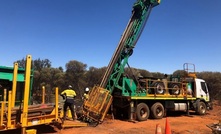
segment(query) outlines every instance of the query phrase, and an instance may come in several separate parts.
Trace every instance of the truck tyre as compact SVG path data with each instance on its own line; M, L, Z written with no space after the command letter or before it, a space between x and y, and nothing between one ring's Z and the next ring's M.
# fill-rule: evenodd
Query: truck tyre
M198 103L197 110L197 114L201 115L205 115L206 114L206 110L207 108L205 103L201 101Z
M164 106L159 102L157 102L153 104L151 108L151 117L155 119L162 119L164 116Z
M169 89L170 87L169 92L172 96L173 95L179 95L180 93L180 84L175 83L171 83L170 85L169 83Z
M154 87L154 90L156 94L164 94L165 92L165 87L163 82L157 82L153 83L152 87Z
M145 121L149 118L150 112L149 107L144 103L139 103L136 108L136 116L138 121Z

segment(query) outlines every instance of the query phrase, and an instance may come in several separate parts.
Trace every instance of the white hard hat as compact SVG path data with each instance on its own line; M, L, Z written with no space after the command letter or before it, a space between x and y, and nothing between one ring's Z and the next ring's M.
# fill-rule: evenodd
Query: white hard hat
M89 91L89 90L88 86L85 90L85 91Z
M69 84L68 88L72 88L71 84L70 86Z

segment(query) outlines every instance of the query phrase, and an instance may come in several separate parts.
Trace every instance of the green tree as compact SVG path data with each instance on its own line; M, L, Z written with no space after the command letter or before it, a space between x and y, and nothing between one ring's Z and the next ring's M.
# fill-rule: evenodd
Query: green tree
M50 68L51 66L51 61L48 59L44 59L42 60L39 58L32 61L32 68L36 70L41 70L43 68ZM24 68L25 68L26 60L24 57L23 59L15 61L17 62L19 67Z
M25 68L26 60L24 57L23 59L15 61L18 63L18 67L23 68Z
M165 74L164 73L156 72L151 72L152 76L155 78L164 78Z
M82 98L83 93L85 88L85 86L87 82L85 81L86 79L86 75L87 69L86 71L87 66L88 65L81 62L74 60L70 61L66 64L65 80L66 86L66 89L68 85L72 85L72 86L78 95L77 98L78 96Z
M130 78L147 77L152 77L152 74L148 71L143 69L139 69L131 67L129 68L125 68L125 75L126 75Z
M52 68L51 65L51 61L47 59L40 60L42 59L39 58L37 59L32 61L32 68L34 72L33 75L33 85L32 90L34 97L35 102L41 102L42 88L42 86L45 86L46 96L46 100L48 103L51 94L53 94L54 89L52 88L57 87L59 87L60 90L64 85L65 82L64 79L65 74L64 76L63 68L62 67L56 68ZM19 66L25 68L26 60L23 58L22 60L18 60L17 62Z
M33 61L34 69L36 70L40 70L44 68L50 68L51 66L51 61L47 59L42 60L39 58Z
M211 99L216 99L220 100L221 103L221 97L220 99L221 93L221 73L219 72L213 72L203 71L205 72L201 72L197 73L197 76L200 78L204 79L206 82L208 86L209 94L210 92Z
M139 69L140 74L144 77L153 77L152 73L151 73L148 71L143 69Z
M95 85L99 85L102 79L106 69L106 67L99 68L93 67L89 67L89 69L86 74L86 77L87 87L91 88L92 87Z
M42 68L40 71L36 70L34 71L34 75L33 90L34 94L38 94L37 95L35 99L37 102L41 102L41 96L39 99L39 95L40 97L42 93L42 89L43 85L45 88L45 92L46 94L45 99L46 97L46 102L49 102L50 100L50 95L54 94L55 87L59 87L60 90L63 86L65 82L64 79L64 72L61 70L57 68Z
M173 72L173 76L179 77L183 78L181 77L186 77L187 76L187 72L184 70L177 70Z

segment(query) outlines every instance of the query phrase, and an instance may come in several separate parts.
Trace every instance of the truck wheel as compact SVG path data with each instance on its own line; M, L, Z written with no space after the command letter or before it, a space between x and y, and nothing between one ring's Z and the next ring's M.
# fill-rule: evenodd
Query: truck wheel
M163 82L157 82L153 83L153 86L156 94L164 94L165 92L165 87Z
M140 103L137 105L136 112L136 116L138 121L144 121L148 119L150 114L150 111L148 106L144 103Z
M162 104L158 102L156 102L156 103L152 105L151 110L151 117L155 119L160 119L164 117L164 108Z
M180 93L180 84L173 83L169 85L170 90L169 91L170 94L175 95L179 95Z
M206 113L206 104L205 103L201 101L201 102L198 103L197 112L199 115L205 115Z

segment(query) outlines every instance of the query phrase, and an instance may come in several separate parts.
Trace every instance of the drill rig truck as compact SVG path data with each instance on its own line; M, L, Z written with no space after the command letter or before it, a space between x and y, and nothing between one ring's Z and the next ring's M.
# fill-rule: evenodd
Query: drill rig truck
M110 61L106 71L100 84L94 87L89 93L89 98L83 103L83 119L89 122L102 123L109 110L114 116L121 115L127 115L128 119L132 121L138 120L139 121L144 121L151 117L155 119L160 119L164 117L168 111L185 111L189 114L189 110L194 110L198 114L202 115L206 114L206 110L211 107L208 89L205 81L196 77L194 64L184 64L184 69L186 74L183 78L172 76L169 78L128 78L124 69L128 62L129 57L133 54L133 50L144 28L153 7L155 7L160 4L160 0L137 0L133 6L132 14L124 32L114 53Z

